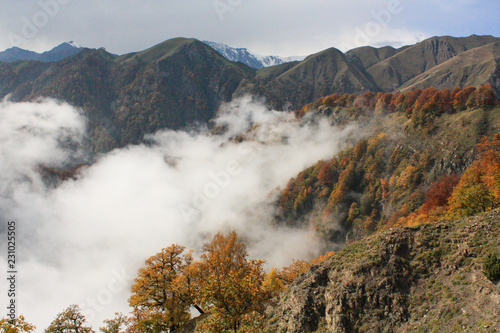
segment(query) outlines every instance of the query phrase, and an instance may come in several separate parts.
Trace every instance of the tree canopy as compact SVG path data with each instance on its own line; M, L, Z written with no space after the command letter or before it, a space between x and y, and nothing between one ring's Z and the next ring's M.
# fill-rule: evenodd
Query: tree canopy
M80 309L78 305L71 305L62 312L53 320L48 328L43 332L48 333L95 333L90 326L85 326L87 325L85 316L82 314Z

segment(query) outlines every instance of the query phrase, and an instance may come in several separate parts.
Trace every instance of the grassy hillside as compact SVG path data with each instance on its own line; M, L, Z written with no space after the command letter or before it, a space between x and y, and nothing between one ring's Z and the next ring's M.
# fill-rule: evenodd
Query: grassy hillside
M379 89L373 80L362 67L347 59L343 53L336 49L331 48L307 57L304 61L291 65L287 64L259 70L254 81L244 82L238 89L235 95L242 95L248 93L263 95L271 106L280 109L287 107L297 108L318 98L335 92L340 93L361 93L368 90L379 91Z
M254 320L240 328L237 332L267 333L272 332L300 333L423 332L478 332L491 333L500 331L500 250L500 210L495 210L469 218L402 228L398 227L370 236L350 244L300 275L269 304L264 316L247 315ZM213 319L208 312L188 322L174 332L190 333L205 332L205 324ZM496 275L493 279L489 276L493 269ZM215 330L226 332L234 330Z
M356 62L361 66L365 68L369 68L378 63L393 56L398 53L404 50L405 47L398 49L388 46L380 48L376 48L368 46L353 49L349 51L345 54L350 60Z
M143 51L117 57L108 53L104 49L94 50L87 49L76 55L52 64L29 61L10 63L0 63L0 99L11 93L12 101L31 101L41 97L51 97L63 100L83 109L89 121L89 150L96 152L104 152L117 147L140 142L145 135L163 128L178 129L194 123L205 123L214 117L220 105L242 95L251 94L264 97L270 106L279 110L296 109L321 97L333 94L361 94L368 91L405 91L432 86L452 89L456 86L491 84L498 94L500 85L498 65L498 38L490 36L474 36L459 38L445 36L431 38L414 45L396 49L389 47L378 48L364 47L351 50L345 54L333 48L311 55L301 62L293 62L256 71L242 64L229 61L210 47L195 39L183 38L171 39Z
M406 82L399 90L404 91L419 88L426 88L431 86L438 89L447 88L453 88L459 86L463 87L468 85L477 86L491 82L495 82L498 78L497 70L498 62L500 58L500 42L496 42L464 52L453 58L429 70Z
M243 81L236 92L236 96L251 93L265 97L271 106L279 109L288 108L297 108L329 94L360 94L367 91L379 91L388 92L418 88L425 89L431 87L454 89L456 87L464 87L470 84L476 86L490 82L499 93L498 69L496 51L483 48L487 45L498 42L498 38L491 36L473 36L458 38L447 36L430 38L419 43L396 49L388 46L380 48L362 47L343 53L333 48L311 55L301 62L287 64L259 70L253 80ZM470 51L469 55L459 56Z
M497 38L490 36L474 36L457 38L447 36L441 37L433 37L423 41L405 49L397 54L378 63L367 69L380 88L384 91L392 91L398 89L401 85L428 70L468 50L483 46L498 41Z
M196 39L180 38L173 38L175 39L170 39L145 50L144 51L127 54L117 57L116 61L119 62L137 61L152 62L167 58L172 55L176 52L181 48L187 45L198 42Z

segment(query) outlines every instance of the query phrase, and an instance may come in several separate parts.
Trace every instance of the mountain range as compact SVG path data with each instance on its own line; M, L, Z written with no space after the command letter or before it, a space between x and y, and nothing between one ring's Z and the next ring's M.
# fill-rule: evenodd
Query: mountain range
M202 42L214 49L227 59L234 62L240 62L250 67L257 69L278 65L288 62L303 60L305 57L296 56L294 57L283 57L271 55L267 56L259 55L251 52L245 48L235 48L222 43L207 41ZM39 53L17 47L13 47L1 52L0 53L0 62L12 62L20 60L31 60L45 62L57 62L69 56L75 55L85 48L77 45L72 41L61 44L46 52Z
M0 53L0 62L13 62L21 60L29 60L45 62L56 62L60 61L65 58L76 54L83 50L84 48L77 45L70 41L61 44L48 51L41 53L39 53L15 47L10 48Z
M496 92L500 92L500 38L473 35L468 37L433 37L416 44L396 49L389 46L381 48L363 47L351 50L345 53L333 48L308 56L305 60L288 62L273 66L256 69L239 62L230 61L214 48L196 39L178 38L169 40L143 51L117 56L100 49L84 49L58 62L46 62L26 60L12 63L0 62L0 99L10 94L12 101L30 101L42 96L61 99L83 109L88 118L91 150L103 151L141 141L144 135L165 128L177 129L196 123L205 123L214 117L221 103L246 94L264 97L270 106L277 109L297 109L322 97L336 93L360 94L367 91L378 92L402 91L433 86L452 89L458 86L492 84ZM50 52L57 50L80 50L66 42ZM45 54L44 59L56 59Z

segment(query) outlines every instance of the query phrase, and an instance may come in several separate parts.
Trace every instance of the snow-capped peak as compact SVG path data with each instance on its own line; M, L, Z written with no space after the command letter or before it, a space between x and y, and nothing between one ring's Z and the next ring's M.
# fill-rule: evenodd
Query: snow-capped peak
M217 51L223 56L227 59L231 61L238 61L243 63L249 66L254 68L259 69L266 67L278 65L288 62L302 60L306 57L282 57L273 55L269 56L261 55L253 53L245 48L234 48L222 43L215 42L209 41L202 41Z
M67 44L73 47L77 48L81 48L81 46L75 43L73 42L75 41L71 41L67 42Z

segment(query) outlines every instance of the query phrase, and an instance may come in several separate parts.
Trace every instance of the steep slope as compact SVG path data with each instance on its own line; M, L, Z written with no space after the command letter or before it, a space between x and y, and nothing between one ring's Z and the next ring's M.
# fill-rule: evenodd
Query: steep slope
M68 102L83 109L89 120L89 130L91 141L91 150L104 151L131 143L138 143L145 134L154 132L163 128L177 129L196 122L206 122L213 117L221 102L230 100L234 91L242 80L254 76L254 70L244 65L228 61L213 49L196 40L179 38L167 41L142 52L116 57L102 49L96 50L87 49L76 55L59 62L50 64L35 62L26 62L0 65L0 98L11 92L13 101L25 101L34 100L39 97L54 97Z
M264 96L273 107L280 108L297 108L320 97L335 93L348 93L357 94L370 90L375 92L396 90L409 81L427 71L465 52L499 41L499 39L491 36L473 36L458 38L446 36L430 38L417 44L396 49L389 47L376 48L370 47L362 47L348 51L345 55L339 51L332 48L310 56L295 65L281 66L269 69L262 69L257 72L256 79L252 81L244 81L235 94L240 95L248 93ZM470 78L470 82L485 82L476 79L475 75L481 74L473 72L474 77ZM424 87L428 87L434 82L428 82ZM492 82L497 89L496 82Z
M457 38L447 36L443 37L433 37L409 47L389 58L375 64L367 69L368 73L370 74L381 89L385 91L392 91L397 89L406 82L434 67L468 50L479 47L498 41L500 39L490 36L474 36Z
M116 59L117 62L130 62L134 61L147 62L153 62L161 60L166 59L174 54L180 50L187 45L199 43L196 39L188 38L173 38L175 39L170 39L163 42L147 49L143 51L126 54L121 56Z
M498 332L500 328L500 287L486 278L482 272L484 258L493 251L497 251L500 246L498 235L500 231L500 212L496 210L479 216L458 221L448 221L411 228L398 228L372 236L348 246L321 265L315 267L300 277L281 295L277 306L269 310L269 331L293 333L320 332Z
M420 88L434 87L438 89L447 88L451 90L458 86L464 87L468 85L477 86L488 83L490 83L498 89L500 81L500 69L499 65L500 59L500 42L495 42L482 47L475 48L471 50L464 52L453 58L419 75L403 84L399 90L402 91Z
M333 48L312 55L300 62L292 62L256 70L241 63L229 61L211 47L194 39L178 38L169 40L143 51L117 57L108 53L104 49L94 50L86 49L77 54L54 63L26 61L11 63L0 62L0 99L11 93L13 101L32 100L43 96L58 98L83 108L89 119L90 142L93 150L104 151L131 143L138 143L145 134L164 128L176 129L195 123L208 121L215 115L220 103L248 93L265 97L270 106L279 109L297 109L322 97L336 93L360 94L369 90L376 92L417 86L423 88L429 85L448 86L489 82L499 91L497 62L498 50L497 38L489 36L472 36L467 38L435 37L415 45L398 49L387 47L378 49L366 47L349 51L346 55ZM66 43L54 49L60 57L77 50L73 44ZM46 61L57 61L51 52L43 55Z
M365 71L355 63L351 62L343 53L336 49L331 48L308 57L303 61L296 64L290 68L282 65L277 69L264 69L257 71L256 82L247 83L239 88L236 94L252 93L263 94L274 107L281 108L285 106L296 108L320 97L335 93L360 93L368 90L379 91L377 85Z
M115 103L116 115L119 127L125 129L121 131L120 137L124 140L121 144L128 142L130 137L136 137L144 132L150 133L161 128L170 128L177 129L192 123L205 122L213 118L221 102L231 100L232 95L242 80L254 76L254 70L244 65L228 61L213 49L196 40L176 39L163 43L158 46L136 54L125 60L116 59L119 63L132 64L142 67L126 88L121 90ZM131 127L125 124L132 123L136 114L143 114L143 120ZM148 62L146 66L140 66L144 61Z
M462 174L478 157L477 145L485 135L490 136L498 133L498 121L500 117L500 107L473 108L446 112L432 116L432 111L426 113L427 124L417 124L418 107L410 107L391 112L380 108L367 108L331 105L330 98L324 98L325 103L303 115L305 121L318 121L326 118L332 123L340 125L357 123L359 127L355 142L329 160L319 161L290 179L278 199L275 218L278 224L312 229L334 249L334 244L343 245L347 240L358 239L375 231L406 223L406 218L415 213L426 203L428 190L447 177ZM360 97L353 101L354 106L368 97ZM426 99L419 99L424 104L435 97L430 96Z

